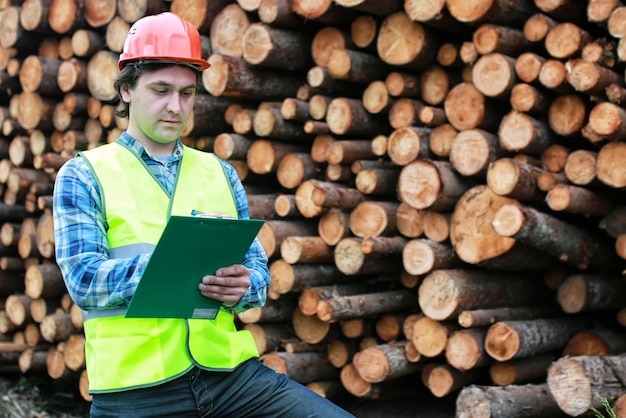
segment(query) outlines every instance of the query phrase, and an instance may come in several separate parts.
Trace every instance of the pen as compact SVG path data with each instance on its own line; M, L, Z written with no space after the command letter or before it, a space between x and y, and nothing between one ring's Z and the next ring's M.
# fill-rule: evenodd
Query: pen
M202 212L198 211L194 209L191 210L191 215L194 216L202 215Z

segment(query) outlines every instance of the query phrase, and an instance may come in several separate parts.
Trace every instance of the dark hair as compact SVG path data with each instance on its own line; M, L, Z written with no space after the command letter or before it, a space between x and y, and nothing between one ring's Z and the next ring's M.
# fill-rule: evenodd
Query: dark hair
M129 116L129 103L122 101L121 90L122 86L127 86L131 89L135 87L140 77L146 73L155 71L178 64L169 62L149 61L127 62L114 81L114 87L117 93L117 100L115 104L115 115L124 118ZM199 84L201 72L198 71L196 77L196 84Z

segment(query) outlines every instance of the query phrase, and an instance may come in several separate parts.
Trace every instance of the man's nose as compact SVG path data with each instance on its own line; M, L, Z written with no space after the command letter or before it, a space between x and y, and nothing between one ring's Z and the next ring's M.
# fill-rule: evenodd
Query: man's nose
M181 95L177 92L173 92L170 96L168 103L168 105L167 110L172 113L180 113L182 106L182 99Z

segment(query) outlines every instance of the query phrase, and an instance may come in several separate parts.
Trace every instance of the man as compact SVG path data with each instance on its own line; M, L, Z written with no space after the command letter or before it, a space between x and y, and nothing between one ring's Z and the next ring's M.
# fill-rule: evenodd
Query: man
M171 12L141 18L131 27L119 61L120 73L115 83L122 104L121 115L129 117L128 128L117 141L79 154L64 165L56 178L54 194L54 218L57 262L62 270L68 291L75 303L85 312L86 360L92 400L91 417L335 417L352 416L317 394L262 365L250 332L236 330L233 313L264 305L269 281L267 258L258 240L254 241L241 263L221 268L213 274L198 278L198 292L224 303L215 319L126 319L124 314L161 233L170 215L189 216L192 210L241 218L249 218L246 194L232 166L209 154L184 146L179 139L191 115L199 74L210 65L201 56L200 36L194 26Z

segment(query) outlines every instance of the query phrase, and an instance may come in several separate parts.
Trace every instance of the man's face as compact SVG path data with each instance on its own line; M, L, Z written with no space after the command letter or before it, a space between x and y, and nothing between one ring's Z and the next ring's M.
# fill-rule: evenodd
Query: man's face
M159 144L169 144L176 140L185 129L193 108L196 89L196 71L183 66L174 65L154 71L147 72L140 76L134 88L124 87L121 90L122 99L129 104L129 123L127 131L132 136L147 146L152 142Z

